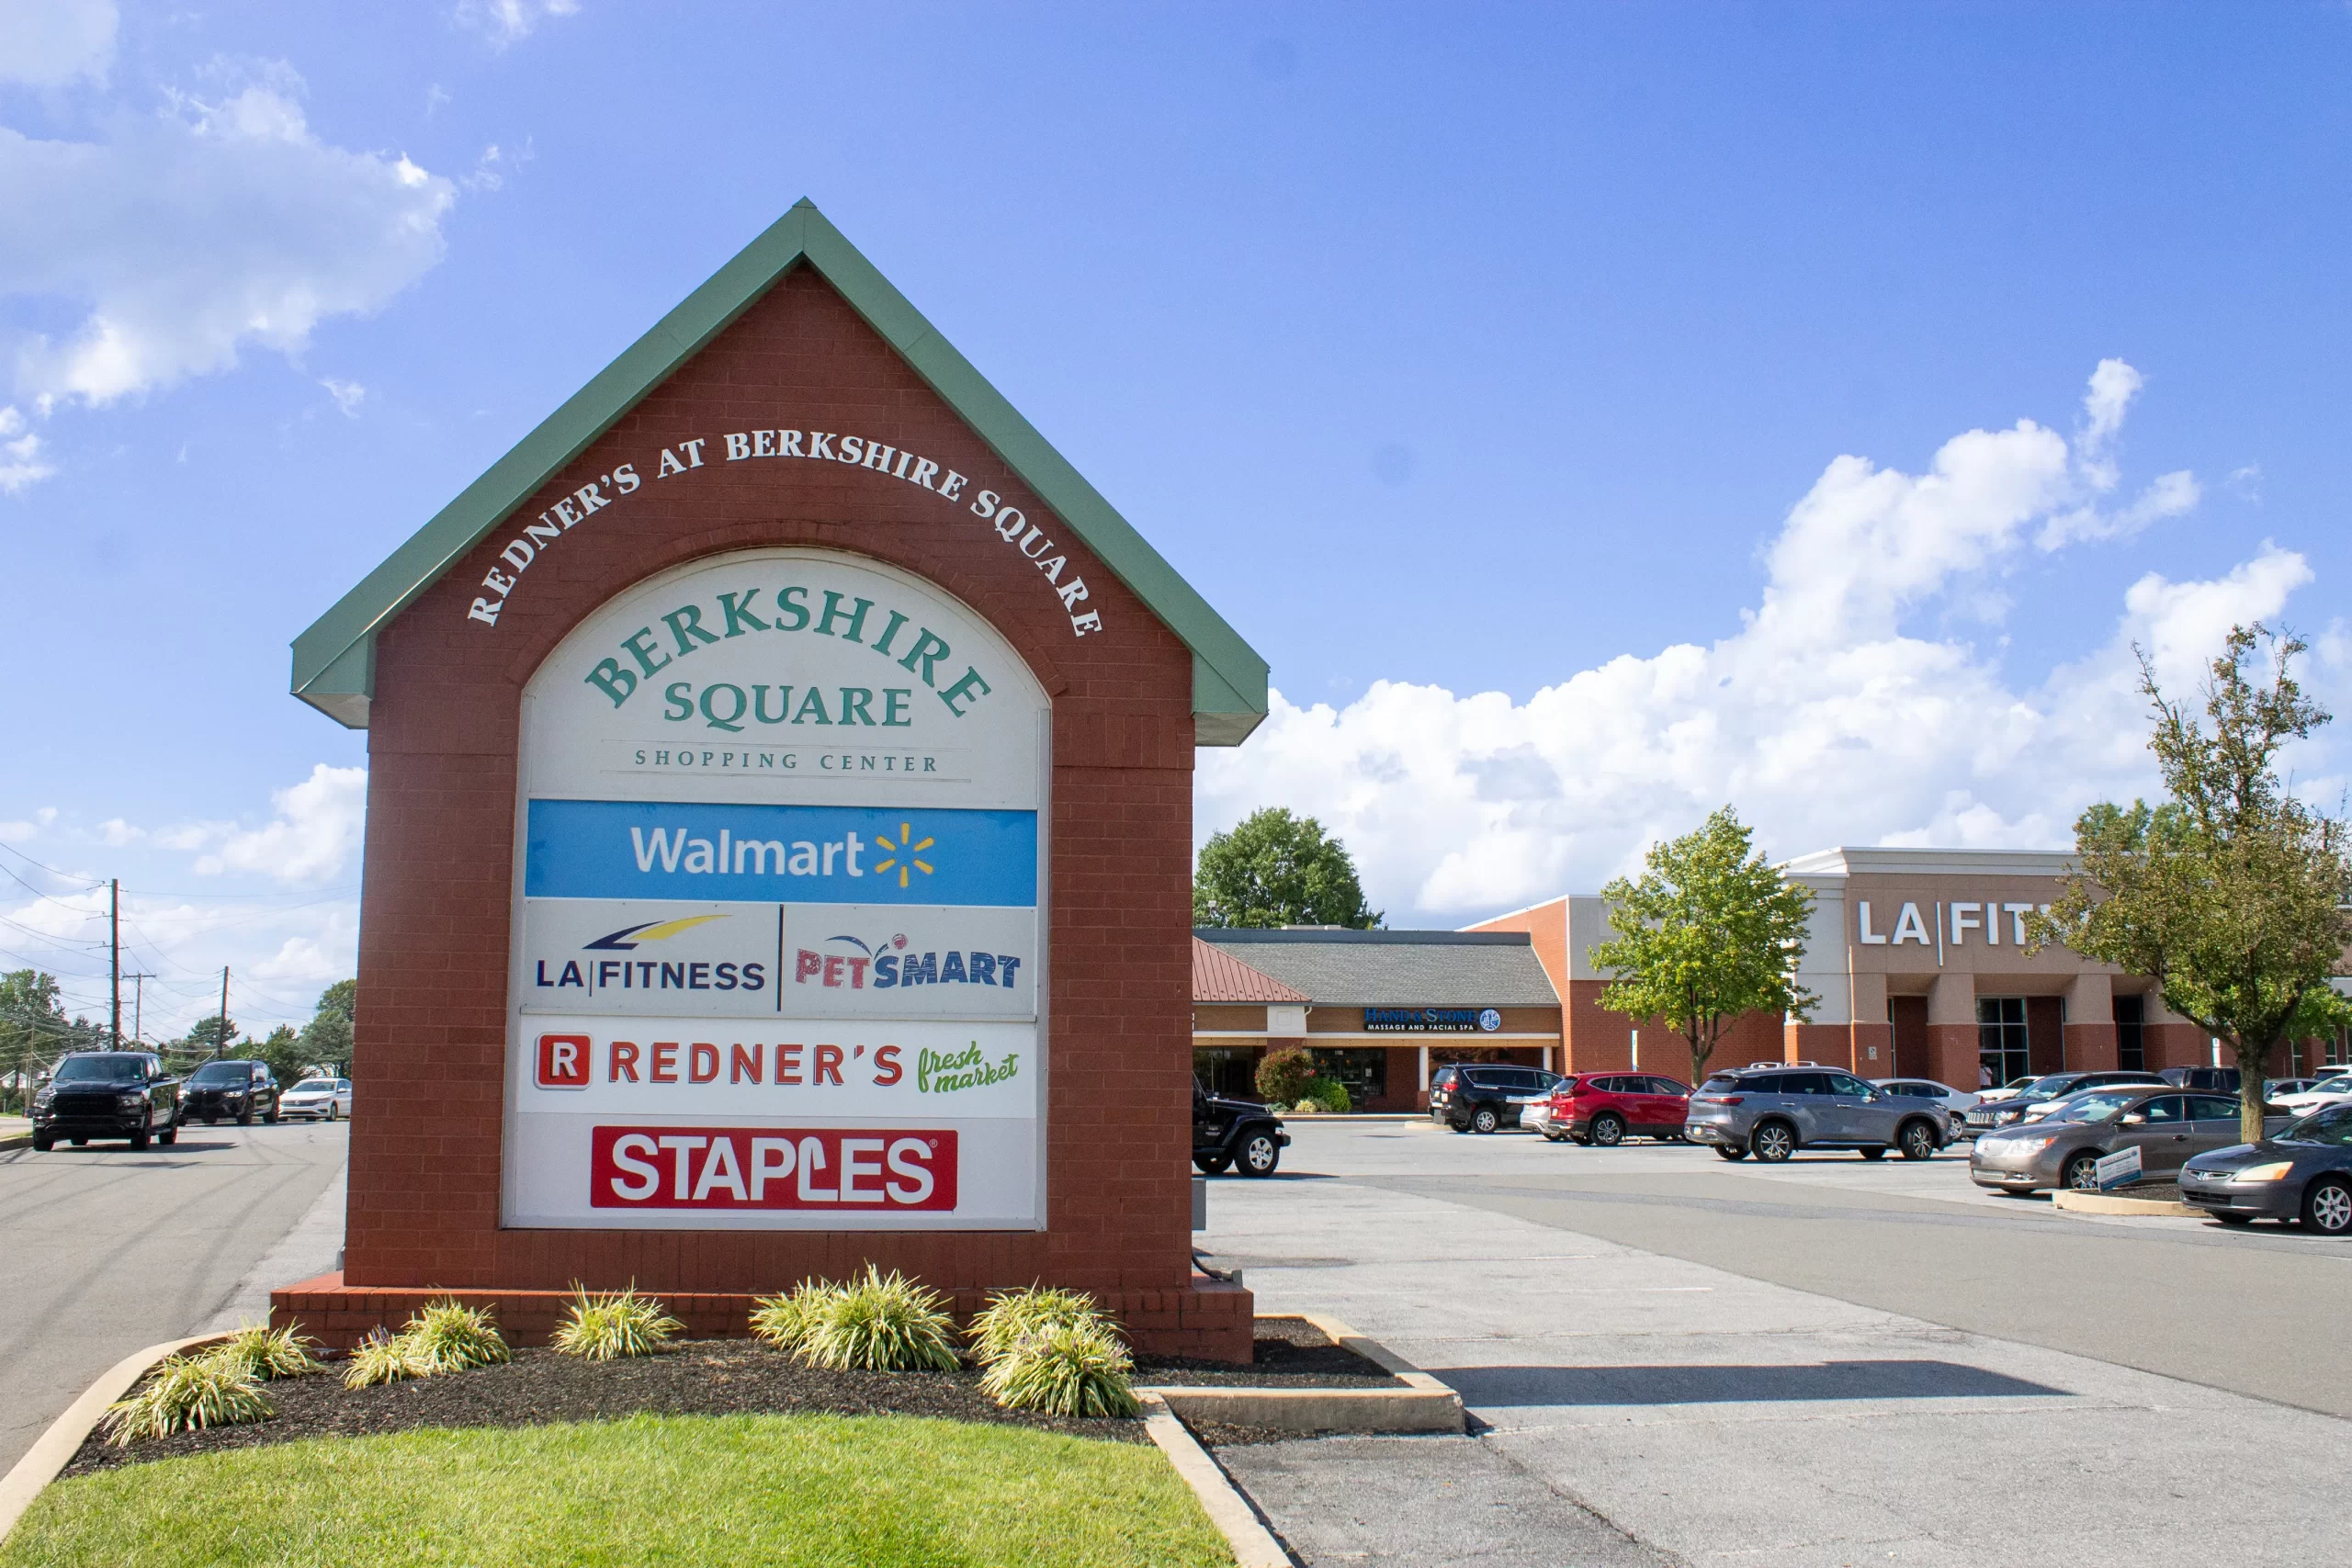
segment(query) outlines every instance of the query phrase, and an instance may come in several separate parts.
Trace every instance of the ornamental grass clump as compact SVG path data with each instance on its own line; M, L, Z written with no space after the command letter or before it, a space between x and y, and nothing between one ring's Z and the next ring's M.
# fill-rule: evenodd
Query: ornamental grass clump
M995 1293L987 1307L973 1317L970 1331L976 1359L985 1367L1003 1359L1021 1339L1044 1328L1058 1325L1090 1325L1114 1335L1115 1329L1091 1295L1085 1292L1035 1285L1024 1290Z
M254 1382L266 1382L311 1374L326 1369L310 1351L315 1341L296 1333L292 1326L274 1331L265 1325L248 1325L242 1326L229 1339L208 1353L209 1358L242 1367Z
M420 1358L406 1335L392 1336L379 1327L353 1349L345 1368L344 1381L346 1387L354 1389L382 1385L432 1375L435 1369Z
M864 1277L838 1287L827 1287L820 1302L810 1305L795 1353L805 1364L831 1370L954 1371L960 1365L944 1297L907 1279L895 1269L885 1277L869 1262Z
M593 1294L575 1285L576 1297L550 1340L557 1351L594 1361L656 1354L685 1325L665 1314L659 1300L637 1295L633 1286L621 1292Z
M1052 1322L1020 1337L986 1370L980 1387L1002 1407L1065 1416L1131 1416L1140 1409L1131 1385L1132 1362L1125 1348L1103 1323Z
M209 1354L198 1357L168 1356L160 1362L148 1379L131 1394L109 1406L105 1417L110 1443L124 1448L136 1438L164 1437L178 1431L267 1420L275 1412L260 1390L259 1381L242 1359Z
M808 1278L789 1292L757 1299L750 1321L753 1334L771 1347L788 1353L798 1354L810 1334L845 1287L821 1280Z
M457 1371L511 1360L511 1353L489 1311L467 1306L450 1298L430 1303L409 1320L400 1337L407 1342L412 1356L434 1373Z

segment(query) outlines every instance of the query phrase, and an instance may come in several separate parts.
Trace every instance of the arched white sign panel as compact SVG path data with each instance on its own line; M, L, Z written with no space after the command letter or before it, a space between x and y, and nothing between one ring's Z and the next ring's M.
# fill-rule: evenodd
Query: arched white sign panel
M700 560L634 585L577 626L532 677L523 697L502 1219L507 1226L699 1229L1042 1228L1045 819L1050 702L1025 665L989 623L931 583L865 558L831 551L763 548Z

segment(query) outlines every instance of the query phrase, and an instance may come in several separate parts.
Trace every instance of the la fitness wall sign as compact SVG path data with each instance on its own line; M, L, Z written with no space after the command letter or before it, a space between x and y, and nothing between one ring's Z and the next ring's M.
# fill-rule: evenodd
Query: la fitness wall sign
M1068 573L1069 558L1054 538L992 489L966 492L974 481L949 467L872 436L805 429L775 428L697 437L661 448L651 460L654 482L690 478L698 470L738 462L800 461L835 463L874 471L929 492L989 529L1035 567L1047 591L1057 596L1077 638L1103 629L1099 611L1079 609L1091 596L1082 577ZM577 527L641 491L647 480L631 459L559 500L514 535L481 583L485 592L472 600L466 618L492 627L531 566Z
M502 1218L507 1226L686 1229L1042 1229L1044 1211L1044 886L1049 701L1021 659L978 615L922 579L859 557L811 549L758 549L698 561L635 585L578 625L533 676L524 694Z

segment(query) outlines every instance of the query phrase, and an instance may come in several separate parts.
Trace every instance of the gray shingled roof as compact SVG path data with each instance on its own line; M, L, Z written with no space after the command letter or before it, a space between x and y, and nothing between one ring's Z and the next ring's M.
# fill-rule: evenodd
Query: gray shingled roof
M1557 996L1524 932L1283 931L1200 927L1195 936L1309 997L1316 1005L1390 1007L1558 1006Z

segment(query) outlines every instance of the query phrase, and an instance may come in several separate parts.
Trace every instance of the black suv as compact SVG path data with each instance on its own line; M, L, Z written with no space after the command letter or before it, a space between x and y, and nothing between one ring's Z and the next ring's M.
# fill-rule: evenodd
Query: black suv
M1274 1174L1282 1148L1291 1142L1278 1116L1262 1103L1211 1096L1196 1078L1193 1101L1193 1161L1205 1174L1217 1175L1230 1168L1248 1177L1263 1178Z
M190 1077L184 1098L183 1121L201 1119L207 1125L230 1117L241 1124L250 1125L256 1116L273 1125L279 1120L279 1089L269 1067L260 1061L224 1058L207 1062Z
M1546 1099L1562 1078L1560 1075L1536 1068L1496 1064L1454 1064L1438 1067L1430 1078L1429 1115L1458 1133L1491 1134L1503 1127L1518 1127L1523 1109Z
M181 1087L156 1055L130 1052L93 1052L70 1055L60 1060L50 1082L37 1093L32 1103L32 1148L46 1153L61 1138L78 1147L94 1138L126 1138L133 1149L144 1149L152 1139L166 1146L175 1142Z

